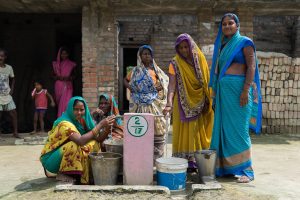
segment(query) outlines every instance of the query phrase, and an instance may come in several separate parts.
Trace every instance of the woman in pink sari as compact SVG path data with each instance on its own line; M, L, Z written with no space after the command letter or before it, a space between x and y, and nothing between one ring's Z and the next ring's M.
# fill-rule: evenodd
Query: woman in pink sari
M75 71L74 69L76 65L76 63L75 63L69 59L69 51L66 47L61 47L59 50L56 61L53 61L53 67L55 83L55 100L58 106L57 118L58 117L60 117L65 110L67 106L68 101L70 100L73 94L73 85L72 81L74 80L75 76Z

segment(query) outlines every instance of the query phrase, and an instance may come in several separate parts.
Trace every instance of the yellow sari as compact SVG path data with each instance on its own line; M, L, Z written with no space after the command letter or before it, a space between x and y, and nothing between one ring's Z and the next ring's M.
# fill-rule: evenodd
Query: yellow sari
M90 175L89 170L90 170L89 159L88 155L92 152L99 152L100 146L98 142L94 140L89 142L83 146L78 145L74 142L68 138L73 134L78 134L82 135L89 131L94 125L87 106L84 100L80 97L72 97L69 102L67 109L60 118L55 121L52 130L48 134L48 139L41 153L40 160L45 170L46 176L54 176L59 173L70 175L79 175L81 184L88 184ZM76 100L80 100L84 102L85 106L85 115L80 124L74 121L74 115L72 117L74 101Z
M178 52L170 64L170 68L173 68L174 74L176 77L177 86L173 104L173 156L190 159L194 157L194 153L195 151L209 148L211 139L213 124L213 119L212 102L210 96L210 90L208 89L209 75L209 69L205 57L201 51L190 36L186 34L182 34L178 38L176 43L180 44L183 40L187 40L190 46L191 52L193 56L193 65L189 64ZM204 106L208 106L207 112L202 113Z

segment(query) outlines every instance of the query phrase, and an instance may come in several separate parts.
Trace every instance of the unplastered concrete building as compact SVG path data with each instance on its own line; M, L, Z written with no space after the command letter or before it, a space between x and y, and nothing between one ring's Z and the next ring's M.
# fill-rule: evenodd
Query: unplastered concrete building
M261 78L263 101L263 132L276 133L300 133L300 2L296 0L272 0L268 1L258 0L234 0L230 1L222 0L9 0L0 0L0 46L7 49L9 53L8 63L14 67L17 83L14 98L17 104L20 129L25 131L31 128L33 103L30 98L30 93L34 79L42 78L48 90L53 94L53 84L51 63L56 57L57 51L62 44L71 48L71 57L77 64L76 72L77 76L74 82L74 95L82 95L88 102L91 109L96 108L99 94L105 92L113 94L118 99L120 110L125 113L128 109L128 103L122 79L126 75L127 67L136 65L136 56L138 47L144 44L150 44L154 49L154 54L157 64L167 71L170 59L175 55L174 43L177 36L181 33L189 33L199 45L207 57L209 64L212 54L213 44L222 15L227 12L234 12L239 16L241 24L241 33L253 39L257 47ZM55 110L50 109L47 116L49 127L55 116Z

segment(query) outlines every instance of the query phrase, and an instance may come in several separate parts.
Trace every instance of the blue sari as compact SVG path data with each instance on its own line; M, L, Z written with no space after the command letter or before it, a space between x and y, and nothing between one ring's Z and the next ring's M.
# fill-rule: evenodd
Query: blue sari
M255 46L251 39L240 35L239 29L230 40L226 41L222 33L222 28L220 23L219 32L215 44L210 82L209 86L214 90L215 94L214 102L215 112L214 124L212 138L210 148L217 151L217 159L216 176L230 175L247 176L250 180L254 179L254 173L252 169L251 152L251 141L249 133L249 127L257 134L260 132L261 126L262 108L260 90L259 72L256 58L256 63L255 76L252 85L249 90L248 98L248 104L244 106L240 106L240 96L243 90L245 79L245 75L229 75L225 73L231 65L236 54L243 50L244 47L251 46L255 50ZM227 42L222 50L221 45L223 41Z

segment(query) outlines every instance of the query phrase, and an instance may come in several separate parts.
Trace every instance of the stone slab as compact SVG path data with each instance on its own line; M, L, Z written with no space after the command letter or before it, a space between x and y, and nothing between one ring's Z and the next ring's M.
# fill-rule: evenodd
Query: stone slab
M170 191L167 187L161 186L150 186L124 185L114 185L110 186L106 185L102 186L92 185L75 185L67 184L69 185L61 184L57 185L56 184L55 190L56 192L67 191L83 191L81 192L88 191L97 192L116 193L127 193L146 192L152 193L165 194L170 195Z
M45 143L47 139L47 137L31 136L33 137L26 137L23 139L16 139L15 141L15 145L41 145L45 144Z
M212 181L208 182L205 182L205 184L192 184L192 193L194 194L195 192L199 192L207 190L217 190L222 189L222 188L221 184L217 181Z

